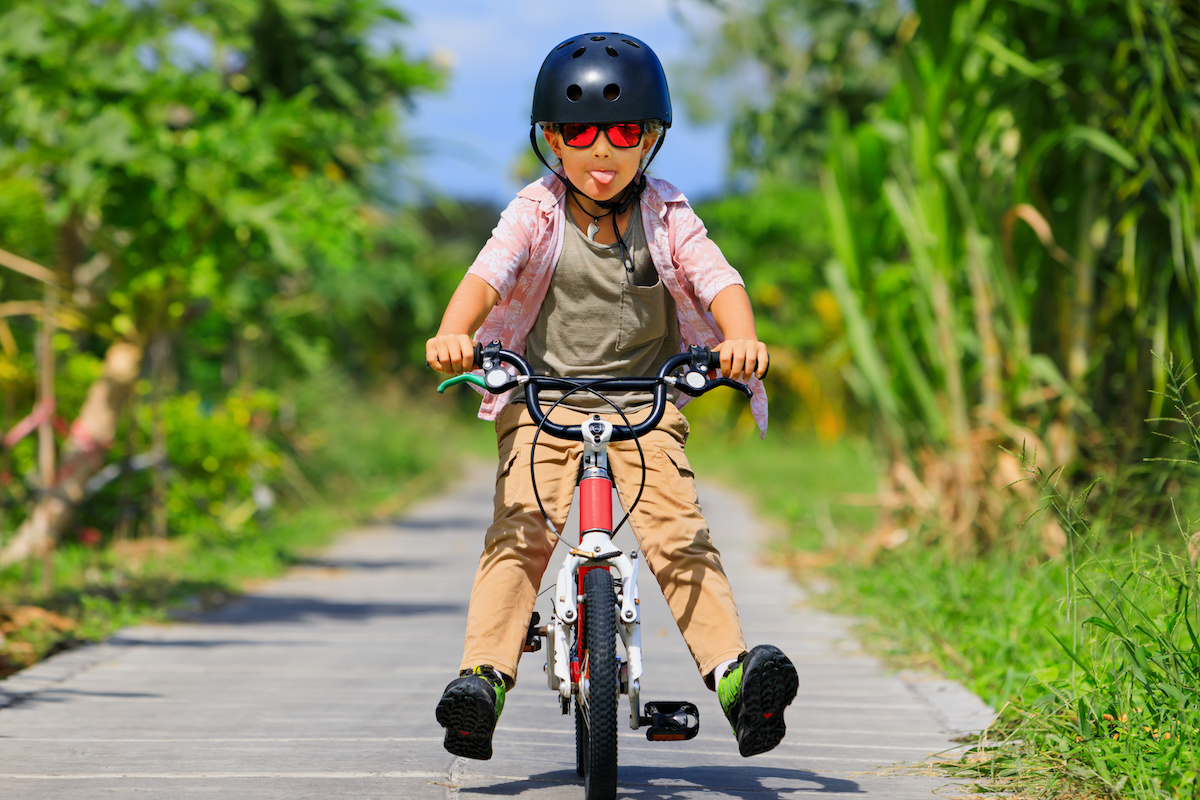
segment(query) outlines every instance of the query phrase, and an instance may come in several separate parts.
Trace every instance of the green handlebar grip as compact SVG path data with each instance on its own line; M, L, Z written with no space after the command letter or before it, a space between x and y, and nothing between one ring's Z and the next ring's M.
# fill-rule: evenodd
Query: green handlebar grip
M447 380L440 384L437 388L438 393L443 393L448 388L459 383L468 382L472 383L482 388L486 389L487 385L483 378L477 375L470 373L465 373Z

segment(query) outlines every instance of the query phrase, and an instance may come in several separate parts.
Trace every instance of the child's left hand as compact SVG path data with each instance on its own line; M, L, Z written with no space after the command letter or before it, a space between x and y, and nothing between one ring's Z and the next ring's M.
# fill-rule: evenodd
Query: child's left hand
M744 382L753 377L761 377L766 373L769 361L766 345L762 342L751 339L728 339L712 349L720 355L720 369L723 376Z

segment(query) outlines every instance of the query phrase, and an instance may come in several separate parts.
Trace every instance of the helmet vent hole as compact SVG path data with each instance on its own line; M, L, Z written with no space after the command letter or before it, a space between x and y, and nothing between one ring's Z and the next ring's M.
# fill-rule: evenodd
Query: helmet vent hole
M582 98L583 92L582 88L578 84L573 84L568 87L566 92L568 100L572 102L577 102Z
M563 43L558 46L555 50L560 50L573 44L574 44L574 40L570 40Z
M612 57L618 57L619 54L617 50L610 46L606 46L606 52Z
M586 50L586 47L580 47L572 53L572 58L578 58L584 54Z
M640 49L640 45L635 42L628 39L622 39L623 42L635 48Z
M604 36L594 36L590 38L593 41L603 41L607 38Z
M608 84L605 88L603 93L606 100L615 101L620 96L621 92L619 85L615 84Z

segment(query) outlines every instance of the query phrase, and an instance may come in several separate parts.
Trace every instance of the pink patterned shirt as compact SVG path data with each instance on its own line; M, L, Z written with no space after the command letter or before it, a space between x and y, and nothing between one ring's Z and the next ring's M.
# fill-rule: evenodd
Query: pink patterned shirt
M561 252L566 221L564 206L565 187L556 177L548 176L525 187L505 209L496 228L468 271L493 287L501 297L474 336L476 341L486 343L497 339L514 352L524 353L526 337L536 321ZM719 292L731 285L744 285L739 273L729 264L681 192L668 182L650 177L641 198L643 224L653 265L675 302L681 345L715 346L724 340L708 308ZM760 380L752 379L748 384L753 393L751 409L762 436L767 427L767 398ZM508 395L486 395L481 406L479 417L493 421L508 401ZM679 404L683 405L690 399L683 394Z

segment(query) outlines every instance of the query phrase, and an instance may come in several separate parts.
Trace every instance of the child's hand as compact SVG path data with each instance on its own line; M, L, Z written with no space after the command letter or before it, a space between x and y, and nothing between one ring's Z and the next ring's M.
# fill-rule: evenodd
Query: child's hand
M762 342L751 339L728 339L713 349L720 357L720 369L722 375L744 382L753 377L761 377L766 373L769 361L766 345Z
M471 337L464 334L440 334L428 340L426 347L426 359L430 367L440 372L457 375L470 371L474 366L474 343Z

